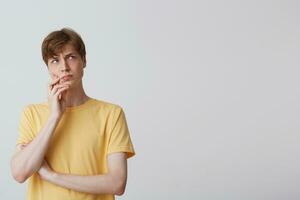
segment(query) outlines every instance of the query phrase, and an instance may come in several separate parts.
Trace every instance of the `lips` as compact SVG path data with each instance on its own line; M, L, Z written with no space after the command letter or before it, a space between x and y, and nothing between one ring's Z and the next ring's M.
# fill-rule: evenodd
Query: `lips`
M61 78L61 79L66 81L67 80L71 79L72 77L72 75L66 75Z

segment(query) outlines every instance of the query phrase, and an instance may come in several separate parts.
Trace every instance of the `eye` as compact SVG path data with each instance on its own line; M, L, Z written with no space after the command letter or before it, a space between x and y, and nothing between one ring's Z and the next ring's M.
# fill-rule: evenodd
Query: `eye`
M76 57L72 55L67 58L71 59L74 59Z
M50 62L54 64L58 62L58 59L52 59Z

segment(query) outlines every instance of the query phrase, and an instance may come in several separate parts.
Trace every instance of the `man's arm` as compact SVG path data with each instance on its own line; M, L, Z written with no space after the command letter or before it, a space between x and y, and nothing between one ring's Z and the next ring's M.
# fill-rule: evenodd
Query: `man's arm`
M65 102L60 98L63 92L67 90L70 86L70 82L66 82L60 83L61 79L58 77L50 81L48 85L48 102L50 106L50 116L47 121L45 125L35 138L28 144L19 144L16 149L16 151L13 156L11 160L11 171L14 178L18 182L22 183L35 172L39 170L42 164L49 145L50 139L66 107Z
M48 147L51 136L55 129L59 121L59 117L53 117L51 116L45 125L36 138L32 140L29 144L21 144L17 145L16 150L11 160L11 172L15 180L22 183L35 172L39 170L44 160L44 157Z
M48 167L46 163L42 166L39 172L42 178L52 183L63 187L81 192L91 193L92 194L107 194L122 195L125 190L127 178L127 157L126 153L120 152L122 153L115 153L109 154L108 159L108 173L104 175L80 176L81 175L63 174L54 172Z

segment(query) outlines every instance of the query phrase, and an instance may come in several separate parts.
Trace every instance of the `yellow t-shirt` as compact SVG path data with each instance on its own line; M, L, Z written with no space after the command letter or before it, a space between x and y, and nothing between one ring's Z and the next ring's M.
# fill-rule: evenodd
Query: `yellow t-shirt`
M67 107L52 136L50 142L45 158L53 170L57 172L62 173L81 175L96 175L108 173L107 162L107 155L114 152L126 152L128 158L135 155L123 109L118 105L91 98L79 106L71 107ZM58 186L43 180L39 177L38 173L34 173L29 179L27 198L29 200L77 200L81 199L90 200L113 200L115 195L97 195L79 192ZM47 103L31 104L26 106L23 110L21 117L19 128L19 137L16 143L27 143L34 139L47 121L50 113L49 107Z

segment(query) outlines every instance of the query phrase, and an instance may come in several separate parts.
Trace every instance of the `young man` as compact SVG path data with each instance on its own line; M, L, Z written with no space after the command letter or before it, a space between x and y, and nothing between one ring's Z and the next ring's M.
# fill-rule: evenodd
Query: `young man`
M125 190L127 175L127 158L132 157L135 153L130 137L123 109L117 105L92 98L86 95L83 88L82 79L86 62L85 46L80 36L72 30L64 28L49 34L44 40L42 46L42 55L52 80L49 84L48 91L48 101L40 104L31 104L25 107L21 117L16 151L11 160L11 169L14 179L21 183L29 179L27 198L29 200L75 200L79 199L92 200L113 200L115 195L122 195Z

